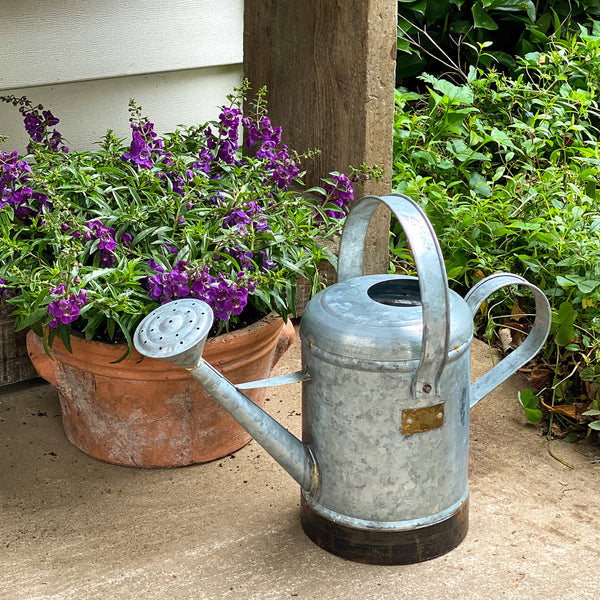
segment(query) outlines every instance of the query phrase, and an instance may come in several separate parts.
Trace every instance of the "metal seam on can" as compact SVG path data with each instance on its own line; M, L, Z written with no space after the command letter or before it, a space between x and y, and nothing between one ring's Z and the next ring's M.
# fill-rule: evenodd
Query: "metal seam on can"
M312 495L304 490L302 490L302 496L314 511L320 514L330 520L346 526L360 529L394 531L403 531L427 527L446 520L454 514L468 498L469 494L468 485L465 492L459 500L443 510L431 515L424 517L402 521L375 521L364 519L356 518L341 514L327 508L315 501Z
M313 343L311 339L301 342L310 348L310 352L322 360L334 365L359 370L377 372L409 373L414 371L416 367L420 362L419 358L411 360L397 361L380 361L357 358L352 358L337 354L320 348ZM471 336L467 341L455 346L449 351L446 363L447 364L459 359L470 347L473 338Z

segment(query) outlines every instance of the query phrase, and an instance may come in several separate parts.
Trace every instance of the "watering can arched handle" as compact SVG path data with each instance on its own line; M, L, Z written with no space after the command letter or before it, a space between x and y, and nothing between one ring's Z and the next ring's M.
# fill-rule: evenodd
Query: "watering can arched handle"
M541 290L520 276L506 273L498 273L482 280L473 287L464 298L474 316L482 304L491 294L499 289L513 284L526 286L532 291L535 301L536 310L534 324L526 339L520 346L471 385L471 395L470 408L535 356L542 347L548 336L551 324L551 310L548 300Z
M338 281L362 276L364 249L367 230L373 215L380 204L385 204L395 215L402 227L410 245L417 269L422 307L423 332L420 363L412 382L412 393L415 398L429 398L439 396L439 380L446 362L449 347L450 307L447 278L444 261L438 241L430 222L420 207L406 195L394 194L385 197L369 196L363 198L353 206L346 220L340 244L338 267Z

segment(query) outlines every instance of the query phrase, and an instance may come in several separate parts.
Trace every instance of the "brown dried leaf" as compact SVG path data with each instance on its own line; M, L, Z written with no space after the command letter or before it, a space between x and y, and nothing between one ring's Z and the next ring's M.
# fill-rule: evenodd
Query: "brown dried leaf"
M498 334L503 352L506 354L512 347L513 340L511 330L508 328L502 328L498 330Z
M548 386L552 382L554 373L552 369L548 367L544 366L534 366L527 378L531 386L537 389L541 389Z
M505 354L510 350L517 349L524 340L526 336L523 331L524 327L515 321L507 322L505 327L497 331L500 338L501 346Z
M563 405L553 406L546 404L542 398L541 400L542 405L550 412L554 413L561 414L575 420L580 414L586 410L588 404L582 403L575 403L571 405Z
M514 320L518 321L526 317L526 315L523 310L520 306L518 300L513 304L511 311L511 315Z

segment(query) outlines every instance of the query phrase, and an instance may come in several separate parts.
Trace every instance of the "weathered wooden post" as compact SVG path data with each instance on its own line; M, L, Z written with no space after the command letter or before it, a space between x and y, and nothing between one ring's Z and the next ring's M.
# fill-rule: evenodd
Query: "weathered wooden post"
M391 0L245 0L244 29L244 74L255 89L267 84L269 92L269 110L273 122L283 127L285 143L299 151L317 148L323 152L309 172L309 183L315 183L332 170L343 170L347 165L376 164L386 170L382 182L368 181L356 188L356 199L368 194L388 194L391 188L392 144L395 74L397 1ZM368 241L366 273L387 271L389 213L382 211L371 230Z

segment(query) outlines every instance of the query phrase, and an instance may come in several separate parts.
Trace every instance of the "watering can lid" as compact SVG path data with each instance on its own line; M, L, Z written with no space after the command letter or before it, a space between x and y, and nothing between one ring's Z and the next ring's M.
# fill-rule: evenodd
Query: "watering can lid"
M383 361L404 361L419 360L423 343L422 307L418 281L415 277L392 275L371 275L352 278L338 283L318 293L308 304L303 314L300 332L302 340L331 353L353 359ZM465 301L455 292L449 291L451 317L449 354L455 353L472 339L473 331L472 313Z

